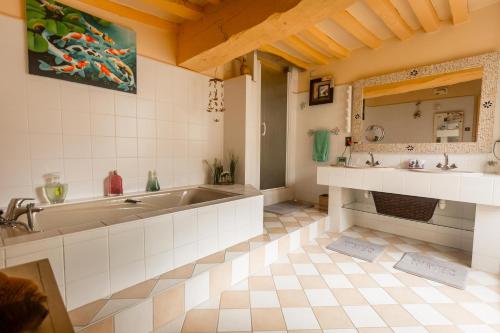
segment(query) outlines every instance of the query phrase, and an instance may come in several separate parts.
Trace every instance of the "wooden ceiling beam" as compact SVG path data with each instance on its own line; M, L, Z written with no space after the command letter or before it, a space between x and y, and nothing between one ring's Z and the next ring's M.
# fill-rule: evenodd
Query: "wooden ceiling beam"
M202 8L196 5L190 3L186 1L178 0L139 0L139 2L153 6L159 9L168 13L182 18L188 20L199 20L203 16L203 12Z
M449 0L449 4L452 16L452 21L454 25L459 24L464 22L468 20L469 17L468 0Z
M390 0L363 0L366 4L384 23L400 40L404 40L409 38L413 35L413 31L406 22L401 16L394 5L392 4Z
M78 0L82 3L123 17L137 22L157 28L163 30L171 31L176 32L178 29L178 25L174 23L164 20L156 16L145 13L117 3L106 0Z
M300 32L331 16L339 10L343 10L353 4L355 0L233 0L221 2L219 6L212 6L211 10L206 12L200 20L193 22L185 22L180 25L177 43L177 65L196 71L202 72L228 62L233 59L257 49L264 45L268 45Z
M280 57L300 68L305 69L306 69L312 66L308 63L282 50L270 45L264 45L259 48L260 51L269 53Z
M208 3L212 5L219 5L221 1L219 0L207 0L207 4Z
M349 50L338 43L324 32L314 26L306 30L305 32L307 36L314 40L318 43L322 45L337 58L344 58L348 57L350 53Z
M434 8L432 4L431 0L408 0L409 3L412 9L423 28L425 32L433 32L438 30L440 21Z
M338 12L332 16L333 20L348 32L361 42L367 46L373 49L380 47L382 43L382 41L370 31L366 28L355 18L349 13L345 10Z
M283 42L288 46L296 51L305 57L312 60L316 63L321 64L326 64L330 61L329 57L323 54L311 46L306 43L297 36L288 36Z

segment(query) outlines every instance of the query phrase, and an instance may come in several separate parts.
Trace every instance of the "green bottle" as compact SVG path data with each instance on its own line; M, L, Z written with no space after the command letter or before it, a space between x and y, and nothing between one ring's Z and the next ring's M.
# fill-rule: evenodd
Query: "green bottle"
M160 190L160 185L157 176L156 171L149 171L148 178L147 189L145 189L149 192L155 192Z

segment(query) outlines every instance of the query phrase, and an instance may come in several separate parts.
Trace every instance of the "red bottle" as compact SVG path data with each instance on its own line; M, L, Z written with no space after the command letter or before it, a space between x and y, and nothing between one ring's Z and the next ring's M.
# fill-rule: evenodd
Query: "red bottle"
M123 184L122 177L118 175L117 171L115 170L109 175L108 180L108 191L107 191L109 196L114 196L123 195Z

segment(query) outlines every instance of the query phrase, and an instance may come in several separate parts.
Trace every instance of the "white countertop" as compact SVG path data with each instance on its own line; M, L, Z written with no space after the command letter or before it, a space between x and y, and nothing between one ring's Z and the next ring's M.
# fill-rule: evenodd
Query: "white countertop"
M407 169L387 168L376 168L362 167L358 168L346 167L320 166L317 170L317 184L324 185L364 190L385 192L458 201L489 205L500 206L500 175L476 172L444 171L429 169L422 171L416 171Z

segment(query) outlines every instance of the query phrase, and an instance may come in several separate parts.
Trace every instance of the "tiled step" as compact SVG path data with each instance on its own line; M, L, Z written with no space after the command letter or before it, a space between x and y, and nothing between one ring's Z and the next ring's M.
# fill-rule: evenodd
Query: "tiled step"
M315 209L308 209L284 216L278 216L266 213L264 218L265 234L256 237L171 271L118 292L107 298L96 301L71 311L70 316L76 332L89 333L97 332L108 333L146 333L160 328L183 316L189 310L211 298L218 296L221 292L274 262L280 257L299 248L323 232L327 221L327 215Z

